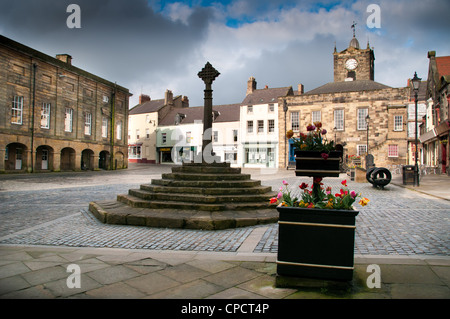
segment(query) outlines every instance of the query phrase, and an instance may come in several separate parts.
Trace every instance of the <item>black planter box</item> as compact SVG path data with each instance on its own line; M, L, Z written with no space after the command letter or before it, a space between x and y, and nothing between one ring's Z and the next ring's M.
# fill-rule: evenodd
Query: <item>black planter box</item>
M342 151L332 151L328 154L328 158L324 159L321 151L295 151L296 170L295 171L296 176L324 177L339 177L340 171L339 166L342 155Z
M345 281L351 281L353 276L354 257L355 217L360 212L353 210L339 210L313 209L293 207L284 207L278 206L279 218L279 234L277 264L277 275Z

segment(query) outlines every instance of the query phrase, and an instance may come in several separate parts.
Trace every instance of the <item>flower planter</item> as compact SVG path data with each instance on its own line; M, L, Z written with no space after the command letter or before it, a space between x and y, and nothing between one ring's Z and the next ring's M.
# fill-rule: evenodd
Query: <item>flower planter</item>
M277 206L279 217L279 235L277 265L277 273L284 276L303 277L332 280L347 281L352 280L354 264L354 252L355 218L359 212L354 210L336 210Z
M339 166L342 155L342 151L330 151L326 159L321 155L326 153L319 151L295 151L296 168L295 172L296 176L324 177L339 177L340 171Z

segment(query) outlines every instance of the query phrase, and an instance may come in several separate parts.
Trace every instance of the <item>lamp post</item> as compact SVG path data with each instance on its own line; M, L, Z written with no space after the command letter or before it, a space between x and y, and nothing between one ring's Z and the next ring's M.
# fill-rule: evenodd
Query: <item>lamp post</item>
M288 169L287 155L287 135L286 137L287 130L286 125L287 125L286 121L286 117L288 109L287 103L285 99L283 99L283 103L284 119L284 125L285 147L285 161L286 169Z
M365 118L366 125L367 131L367 141L366 150L368 156L369 153L369 129L370 117L368 114Z
M415 102L415 157L414 178L414 186L419 186L418 164L418 92L420 85L421 78L417 78L417 74L415 71L413 79L411 81L413 86Z

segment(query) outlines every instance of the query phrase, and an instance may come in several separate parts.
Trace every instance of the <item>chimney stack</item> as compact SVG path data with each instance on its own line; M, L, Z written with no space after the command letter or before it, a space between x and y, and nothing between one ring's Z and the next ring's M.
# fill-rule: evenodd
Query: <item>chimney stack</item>
M56 58L59 60L70 65L71 65L71 63L72 57L70 55L66 54L58 54L57 53Z
M304 85L302 84L298 84L298 95L302 95L304 92Z
M182 99L182 107L189 107L189 100L187 96L183 96Z
M169 105L168 104L172 105L173 103L173 95L172 91L171 91L167 89L165 93L165 105Z
M151 100L150 96L142 94L139 97L139 104L142 104Z
M251 76L248 81L247 84L247 91L246 95L253 93L256 89L257 85L257 83L254 77L252 76Z

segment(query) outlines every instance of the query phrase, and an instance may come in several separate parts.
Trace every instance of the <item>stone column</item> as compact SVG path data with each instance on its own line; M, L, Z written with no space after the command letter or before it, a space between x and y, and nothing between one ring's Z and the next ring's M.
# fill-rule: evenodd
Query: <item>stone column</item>
M205 149L212 141L212 83L220 74L217 70L213 68L211 64L208 61L205 66L198 74L199 78L203 80L205 84L204 97L204 106L203 129L202 152L203 162L205 162ZM209 146L212 148L212 145Z

